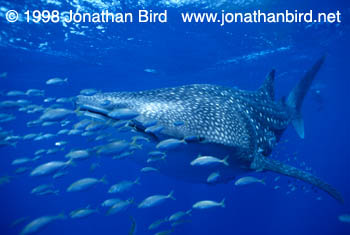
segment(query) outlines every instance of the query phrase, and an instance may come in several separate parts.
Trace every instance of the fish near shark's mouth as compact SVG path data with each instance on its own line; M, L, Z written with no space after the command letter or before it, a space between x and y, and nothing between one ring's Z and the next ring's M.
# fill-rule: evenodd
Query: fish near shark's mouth
M96 119L104 120L105 121L110 120L119 121L117 120L123 121L127 121L127 125L135 129L136 130L144 133L146 128L143 122L140 122L135 119L139 114L136 115L135 118L118 118L113 115L113 111L126 110L133 111L126 108L125 109L126 105L122 104L114 104L104 97L98 97L98 95L90 96L78 95L74 101L75 107L78 113L82 115L90 117ZM156 136L152 133L146 133L150 136L156 139ZM145 123L148 124L153 125L153 121L150 121ZM117 107L117 109L113 108Z
M103 94L100 93L93 96L88 96L78 95L75 100L75 104L78 112L81 112L81 114L95 118L106 120L106 119L121 120L132 120L138 116L139 116L139 113L131 109L127 108L127 105L120 103L114 103Z
M78 111L83 113L84 114L89 114L89 113L102 116L102 117L107 118L111 118L109 117L108 117L108 113L112 110L107 107L107 104L105 108L102 103L96 97L92 96L88 96L78 95L75 100L75 106Z

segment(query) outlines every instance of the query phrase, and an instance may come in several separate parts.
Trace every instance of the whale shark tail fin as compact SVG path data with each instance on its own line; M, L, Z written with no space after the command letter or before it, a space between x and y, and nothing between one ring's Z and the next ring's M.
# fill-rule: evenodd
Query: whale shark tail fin
M321 67L324 62L326 56L322 56L304 76L289 94L286 101L287 106L288 106L294 110L293 119L292 118L292 123L297 133L300 137L300 138L304 138L304 124L301 113L301 108L304 98L308 91L317 73Z
M341 203L344 202L342 197L340 193L334 188L330 185L326 183L319 178L307 172L273 159L271 159L261 155L257 155L251 165L251 168L255 170L265 170L274 172L295 178L311 184L315 186L324 191Z

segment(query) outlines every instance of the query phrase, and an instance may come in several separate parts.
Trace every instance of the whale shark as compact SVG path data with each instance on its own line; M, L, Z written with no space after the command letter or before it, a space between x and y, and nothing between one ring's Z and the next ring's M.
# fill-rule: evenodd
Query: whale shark
M223 182L233 179L237 176L251 171L269 171L295 178L315 186L327 193L338 201L343 202L341 194L329 184L310 173L279 161L270 157L272 150L280 140L284 131L291 124L301 138L304 138L304 124L301 113L302 103L316 75L324 62L325 58L321 57L310 69L285 98L275 101L274 88L275 71L273 70L268 74L262 86L254 91L241 90L236 88L207 84L195 84L176 87L164 88L131 92L101 92L90 96L78 95L75 102L80 111L100 116L107 120L115 119L108 115L111 111L121 109L131 110L138 113L138 116L128 121L127 125L136 131L150 137L153 142L146 148L150 151L154 150L157 143L170 138L183 140L184 144L166 152L167 160L159 162L157 167L165 174L188 179L192 181L205 183L208 176L214 172L219 172ZM227 157L228 166L222 165L199 167L190 166L190 162L201 155L213 155L219 158ZM150 126L157 130L156 132L147 132Z

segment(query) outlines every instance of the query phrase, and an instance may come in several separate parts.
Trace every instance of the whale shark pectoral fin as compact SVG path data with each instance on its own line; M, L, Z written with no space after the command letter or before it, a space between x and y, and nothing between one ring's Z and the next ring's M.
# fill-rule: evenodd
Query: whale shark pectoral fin
M319 178L309 173L292 166L288 165L276 160L272 159L266 157L261 155L257 155L251 164L251 168L255 170L263 170L272 171L278 173L295 178L299 179L303 181L311 184L321 189L337 200L341 203L344 202L342 197L340 193L334 188L330 185L326 183Z

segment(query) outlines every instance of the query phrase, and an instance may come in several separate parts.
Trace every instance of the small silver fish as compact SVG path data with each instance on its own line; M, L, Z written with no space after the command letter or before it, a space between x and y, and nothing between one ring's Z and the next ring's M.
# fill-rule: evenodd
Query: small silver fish
M22 235L30 234L34 233L38 231L45 226L50 223L56 220L64 219L67 217L63 214L58 214L60 215L50 216L43 216L36 219L27 224L21 232Z
M66 134L71 135L77 135L81 133L82 133L82 131L77 129L73 129L71 130Z
M70 131L67 129L61 129L63 130L59 130L57 133L57 135L61 135L66 134Z
M67 141L57 141L56 143L55 141L55 146L62 146L67 144Z
M6 93L6 96L12 96L10 97L17 96L25 96L26 95L23 91L13 90L14 91L10 91Z
M74 129L84 130L88 125L92 123L92 121L88 119L84 119L80 121L74 125Z
M130 145L129 143L123 140L119 141L115 141L106 145L100 147L97 151L98 154L104 155L119 154L127 149Z
M31 194L38 194L49 189L53 189L55 187L51 184L44 184L40 185L36 187L31 190Z
M166 200L170 198L170 199L175 200L175 198L173 196L174 191L172 191L167 195L156 195L150 196L143 200L138 206L138 208L147 208L159 205L163 203Z
M43 122L41 126L44 127L51 126L56 124L59 122L45 121L47 122Z
M57 98L56 101L56 103L68 103L72 102L72 98L64 97L60 97L62 98Z
M37 137L38 134L34 133L31 133L23 136L23 140L27 140L34 139L36 137Z
M131 138L132 140L131 144L135 144L139 141L142 142L140 141L149 142L151 141L147 138L143 136L134 136Z
M59 78L52 78L46 81L47 86L48 85L57 85L61 84L66 83L68 82L68 78L63 78L65 79Z
M97 92L99 92L94 89L84 89L80 91L80 94L83 95L87 96L91 96L97 93Z
M195 203L192 207L192 208L197 209L207 209L215 207L221 207L225 208L225 198L220 202L218 202L207 200L200 201Z
M66 191L69 192L73 192L85 190L90 188L95 185L99 183L105 183L106 185L107 181L105 179L105 177L104 177L100 179L92 178L84 178L77 181L76 181L69 186Z
M134 181L129 181L125 180L120 182L120 183L112 185L108 191L108 193L119 193L124 192L130 190L132 186L136 184L140 184L139 181L140 179L138 178Z
M87 217L88 216L95 213L98 213L98 210L96 209L90 209L89 206L88 207L80 209L74 210L70 213L70 217L74 219L79 218Z
M116 109L108 113L107 115L112 118L119 120L130 120L138 116L140 114L137 112L126 108L122 108L120 109Z
M208 176L207 181L209 183L215 183L220 177L220 173L218 172L214 172L212 173Z
M263 179L259 179L251 176L247 176L245 177L239 178L239 179L235 181L235 185L237 186L248 185L246 184L256 183L260 183L265 185L266 184Z
M29 96L44 96L45 91L44 90L34 89L28 89L25 94Z
M121 201L120 201L116 203L111 207L110 208L107 213L107 215L112 215L125 210L133 203L133 199L127 199L129 200Z
M134 154L134 151L125 151L127 152L123 152L118 155L115 156L111 159L125 159L125 158Z
M30 174L32 176L37 176L50 174L55 172L72 164L73 164L72 159L71 159L66 162L58 161L53 161L40 165L33 170Z
M87 159L89 156L89 151L85 150L74 150L76 151L72 151L65 155L66 158L75 159Z
M173 231L173 229L169 229L171 230L166 230L155 233L155 235L168 235L172 233Z
M68 174L68 172L66 171L60 171L56 173L51 177L54 179L56 179Z
M11 164L12 165L16 165L23 164L33 161L33 159L27 158L19 158L14 160L13 160Z
M142 172L147 172L158 171L158 169L151 167L145 167L140 170Z
M85 131L96 131L106 128L106 124L103 122L97 121L99 122L94 122L90 123L87 127L86 125Z
M159 151L152 151L147 154L151 157L161 157L166 156L166 153Z
M63 119L72 114L74 114L74 112L70 110L62 108L58 108L54 109L48 109L43 113L39 119L42 121L59 121Z
M111 198L106 200L100 205L103 207L110 207L117 203L121 201L121 199L117 198Z
M193 166L202 166L216 164L220 163L225 165L228 166L229 166L227 159L230 157L228 156L227 156L223 159L222 160L215 157L209 156L198 156L197 158L193 160L190 164Z
M55 101L56 99L52 97L50 97L45 99L44 98L44 103L49 103Z
M2 113L1 115L0 113L0 123L4 122L8 122L16 119L16 117L14 115L10 114L6 114Z
M151 126L146 128L145 131L145 133L149 133L156 134L160 133L164 128L165 127L158 125L154 125L156 126Z
M153 223L148 226L148 230L152 230L157 228L162 224L166 222L168 222L168 218L163 218L159 219L153 222Z
M187 143L183 140L174 139L170 138L171 139L167 139L160 142L156 145L156 148L162 150L169 150L178 148L181 144L182 145Z
M191 215L192 210L190 209L188 210L184 212L185 211L180 211L173 214L169 217L168 221L171 222L177 221L184 217L185 216Z
M157 73L157 71L155 69L147 68L143 70L146 72L149 73Z

